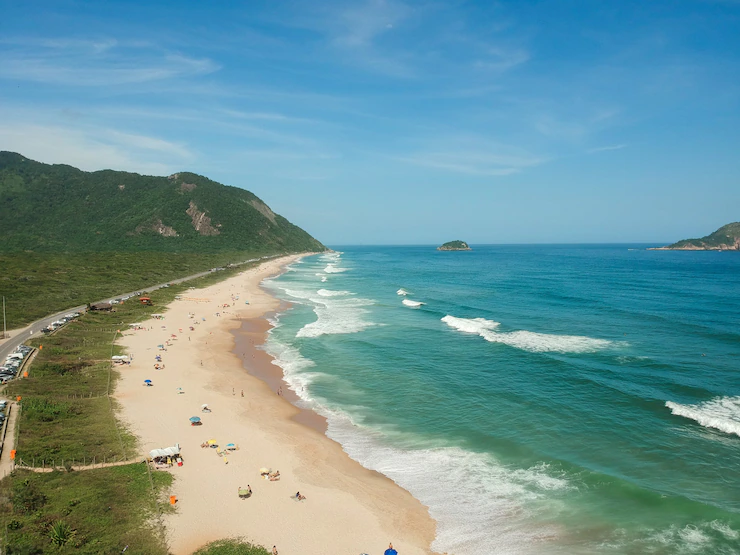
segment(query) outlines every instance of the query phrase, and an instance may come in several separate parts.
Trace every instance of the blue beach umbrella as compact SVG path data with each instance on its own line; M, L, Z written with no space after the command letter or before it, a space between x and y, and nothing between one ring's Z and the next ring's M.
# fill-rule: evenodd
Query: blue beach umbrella
M152 380L148 379L143 381L145 382L143 383L152 383Z
M235 444L234 443L230 443L226 445L227 449L229 447L235 447Z
M384 555L398 555L398 554L397 550L390 548L384 552Z
M192 416L194 417L190 417L190 419L189 419L191 423L198 422L202 421L201 420L201 418L196 416Z

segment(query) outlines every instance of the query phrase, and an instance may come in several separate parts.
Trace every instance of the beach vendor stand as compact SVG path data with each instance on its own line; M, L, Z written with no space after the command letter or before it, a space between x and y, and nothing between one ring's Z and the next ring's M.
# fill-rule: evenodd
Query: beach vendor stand
M183 466L183 461L180 455L180 447L178 443L175 446L158 449L154 449L149 452L149 457L154 465L155 469L162 469L171 467L173 465L173 461L179 466Z

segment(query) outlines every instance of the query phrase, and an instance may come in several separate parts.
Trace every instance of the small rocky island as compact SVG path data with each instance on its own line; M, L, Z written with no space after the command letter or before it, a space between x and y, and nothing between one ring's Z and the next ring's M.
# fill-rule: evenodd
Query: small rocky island
M740 222L736 222L725 225L711 234L699 239L685 239L668 246L655 248L648 250L701 250L740 251Z
M472 250L466 242L458 240L454 240L456 241L451 241L444 244L437 248L437 250L442 251L468 251Z

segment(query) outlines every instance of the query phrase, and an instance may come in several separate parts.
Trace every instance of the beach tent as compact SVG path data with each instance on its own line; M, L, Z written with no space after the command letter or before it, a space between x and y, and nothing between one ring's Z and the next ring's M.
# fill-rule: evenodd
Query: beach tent
M175 446L158 449L153 449L149 454L152 459L163 457L170 457L175 456L180 454L180 447L178 443Z

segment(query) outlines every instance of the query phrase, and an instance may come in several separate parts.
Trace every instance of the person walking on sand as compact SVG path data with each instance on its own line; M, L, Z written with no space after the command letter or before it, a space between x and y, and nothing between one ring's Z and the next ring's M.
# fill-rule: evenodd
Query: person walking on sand
M244 392L242 388L241 393L241 397L243 398L244 396Z

